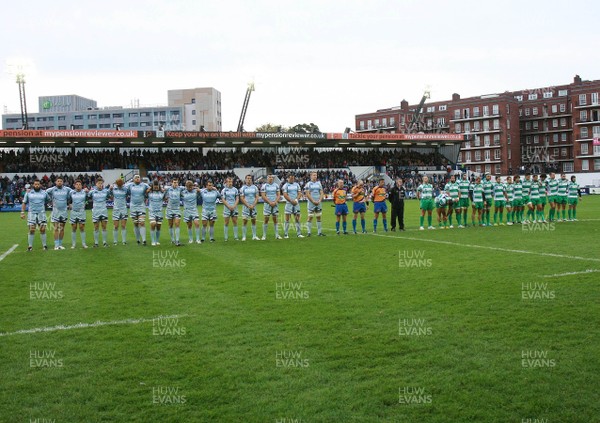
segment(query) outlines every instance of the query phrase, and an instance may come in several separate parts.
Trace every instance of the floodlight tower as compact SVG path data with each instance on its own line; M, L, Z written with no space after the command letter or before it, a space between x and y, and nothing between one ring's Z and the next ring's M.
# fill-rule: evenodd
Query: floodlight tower
M24 129L28 129L28 118L26 98L25 87L25 76L21 69L16 75L16 81L19 87L20 103L21 112L22 128Z

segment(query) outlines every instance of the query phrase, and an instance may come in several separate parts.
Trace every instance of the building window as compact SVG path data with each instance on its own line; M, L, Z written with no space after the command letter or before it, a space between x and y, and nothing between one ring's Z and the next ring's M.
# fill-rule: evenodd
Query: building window
M196 120L194 120L196 119L192 120L192 125L195 126L196 126Z
M470 133L470 122L465 122L464 125L464 132L466 133Z
M558 126L558 119L553 119L552 122L552 126L555 128L559 127Z
M437 119L437 122L438 126L442 127L445 126L445 118L443 117L441 117ZM392 124L393 126L393 121Z
M532 123L528 121L528 122L525 123L525 130L531 130Z
M148 117L150 116L150 112L140 112L140 117Z
M490 130L489 123L489 122L490 121L487 120L483 121L483 131L485 132Z
M500 164L496 164L495 167L495 174L501 174L501 166Z
M586 122L587 120L587 111L585 110L581 110L580 113L580 122Z
M368 120L367 123L367 125L368 129L372 129L372 120Z
M537 93L533 93L535 94L529 94L528 96L528 100L537 100L538 96Z
M554 143L558 143L559 139L559 135L556 133L554 134L553 135L553 141Z
M511 136L509 135L507 135L507 144L510 145L511 143Z
M127 115L131 118L138 117L138 113L136 112L132 112Z
M387 118L382 118L382 125L383 127L387 127Z
M538 107L533 107L532 110L532 114L535 116L539 115L538 114Z
M573 172L573 162L567 162L563 163L563 172L568 173Z
M475 147L479 147L480 145L480 138L479 136L475 136L474 141L474 145Z
M543 92L543 98L552 98L553 96L553 92L549 90Z
M514 97L517 101L521 102L523 101L523 97L522 95L518 95Z
M88 127L90 129L95 129L97 128L97 124L89 124Z
M531 144L531 136L526 136L526 144Z
M539 128L539 123L538 121L534 121L532 125L533 125L533 129L536 130Z
M593 129L593 137L596 138L600 137L600 126L594 126Z
M440 105L439 107L439 111L446 111L447 109L447 105Z
M58 129L61 130L65 130L66 128L66 126L60 126L59 124Z
M498 115L499 113L499 106L498 104L494 104L492 107L492 114L494 115Z
M487 173L491 173L491 165L487 164L489 165L485 165L485 172Z
M196 110L194 109L192 109L192 115L196 115Z
M568 90L564 89L563 90L559 90L558 92L558 96L567 96L568 94Z
M567 155L567 148L561 148L561 155L562 157L566 157Z
M487 105L483 106L483 116L489 116L489 107L490 106Z
M534 144L538 144L539 142L539 137L538 135L534 135L533 138L533 140Z
M465 161L467 162L471 162L471 153L472 152L468 151L466 152L465 153Z
M107 129L111 127L111 125L109 124L101 124L100 123L99 128L103 129Z
M137 122L129 122L129 127L135 127L139 126L139 123Z
M580 130L580 137L583 139L585 139L589 137L588 130L588 128L586 127L582 127Z
M485 135L484 138L484 146L488 147L489 145L490 147L490 135Z
M599 103L598 98L598 93L591 93L591 104L593 105L597 105Z
M480 150L476 150L475 153L475 161L480 161L481 159L481 152Z
M566 125L566 118L562 118L561 117L560 122L561 127L565 127Z
M58 121L65 121L66 117L67 116L61 115L63 116L58 116Z
M493 122L493 126L494 130L496 130L500 129L500 123L499 119L495 119Z
M555 104L554 103L551 107L552 114L553 113L557 113L558 109L557 105Z
M123 118L123 113L115 113L117 114L113 114L113 118Z
M110 119L110 114L100 114L99 117L101 119Z
M469 119L470 117L470 109L466 108L464 109L463 110L463 116L465 119Z
M588 143L581 143L581 154L584 155L588 155L589 153L588 147Z
M493 139L493 143L495 146L500 145L500 134L494 134Z
M585 159L581 161L582 166L582 170L584 171L588 171L589 169L589 160L587 159Z
M530 114L530 108L525 108L525 116L530 116L531 112Z
M460 109L456 109L455 111L454 109L454 118L456 119L460 119Z
M501 156L501 151L500 149L496 149L494 152L494 159L496 160L500 160Z
M594 159L594 170L600 170L600 159Z
M596 145L594 146L593 147L593 155L596 156L600 155L600 146Z
M489 161L490 159L490 150L485 150L484 155L485 161Z
M481 173L481 165L480 167L479 165L475 167L475 172L479 174Z
M196 99L194 98L191 99L191 104L195 104L196 103Z
M507 118L506 125L507 130L510 130L510 120L508 119Z
M460 123L456 123L455 126L455 133L461 133L461 125Z
M390 126L395 126L395 117L390 117ZM439 122L439 119L438 120Z
M476 107L473 107L473 117L479 117L480 115L480 110L478 106L474 106Z
M512 157L511 151L512 150L508 149L507 154L509 160L511 160L511 155Z
M87 115L88 120L96 120L98 116L94 114L91 114Z
M467 148L471 148L471 146L470 141L465 141L465 143L464 148L469 149Z
M587 105L587 99L586 94L580 94L579 97L579 105L584 106L582 105Z
M566 104L563 103L559 105L560 112L563 113L566 111Z
M365 123L364 121L360 121L360 129L363 130L365 129Z
M480 131L480 121L474 121L473 124L473 131L476 132Z

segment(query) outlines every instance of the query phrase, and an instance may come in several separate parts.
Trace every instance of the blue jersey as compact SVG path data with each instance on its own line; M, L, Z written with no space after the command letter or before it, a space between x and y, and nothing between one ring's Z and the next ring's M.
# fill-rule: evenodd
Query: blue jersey
M95 188L88 193L88 197L92 199L93 203L93 211L100 212L107 211L107 205L106 203L111 191L105 188L99 190Z
M261 193L265 193L266 197L269 201L274 201L276 200L279 193L279 187L277 184L273 183L269 184L270 183L266 183L262 185L261 189Z
M52 206L54 210L61 211L66 211L68 202L69 194L72 190L69 188L64 186L60 188L54 186L46 191L49 197L52 201Z
M127 204L126 200L127 194L127 190L124 188L120 188L116 187L111 190L114 201L114 208L123 210L127 208Z
M288 194L288 196L291 200L295 200L299 198L300 193L301 189L300 185L297 182L289 183L286 182L283 186L282 188L282 192Z
M132 183L127 184L127 188L130 196L130 208L143 209L141 210L145 209L145 203L146 193L150 186L143 182L138 184Z
M310 181L306 183L304 188L305 192L309 193L312 198L314 202L319 202L321 194L321 192L323 189L321 183L318 181L312 182L314 181Z
M248 204L250 205L254 204L254 202L258 196L259 192L258 188L254 185L245 185L241 188L240 193L240 197L243 197Z
M182 192L186 188L179 186L175 188L171 186L166 188L165 194L167 199L167 211L175 211L179 212L181 203Z
M234 204L236 200L239 195L239 192L237 188L233 187L230 188L226 187L224 188L223 188L221 192L221 196L224 202L231 206Z
M45 205L49 198L45 190L40 189L38 192L33 189L26 193L24 199L24 203L29 205L29 212L36 213L41 213L45 212Z
M161 191L151 191L148 195L148 208L152 214L161 214L163 205L164 193Z
M87 198L87 194L84 190L78 191L74 190L70 192L70 198L72 205L72 210L75 211L79 211L77 212L84 211Z
M217 199L221 197L217 189L209 190L205 188L200 191L203 202L203 212L212 212L216 211L216 203Z
M184 189L182 193L183 200L184 210L193 210L197 211L197 201L200 194L195 188L190 191L188 189Z

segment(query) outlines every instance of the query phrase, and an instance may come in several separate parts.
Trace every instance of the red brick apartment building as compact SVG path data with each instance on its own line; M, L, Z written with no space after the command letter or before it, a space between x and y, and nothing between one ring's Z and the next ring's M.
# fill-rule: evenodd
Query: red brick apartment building
M538 172L556 171L561 172L600 172L600 80L584 81L577 75L572 83L563 85L463 98L454 93L451 100L424 103L416 131L428 133L457 133L470 134L469 140L464 142L456 162L475 172L490 172L494 174L513 174L523 170ZM403 100L399 106L355 116L355 130L362 133L375 132L401 133L406 131L418 107Z

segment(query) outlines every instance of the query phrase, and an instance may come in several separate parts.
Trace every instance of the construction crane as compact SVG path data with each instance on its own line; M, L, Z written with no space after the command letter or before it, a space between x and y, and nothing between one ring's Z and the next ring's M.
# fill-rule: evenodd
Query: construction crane
M424 104L426 100L430 98L430 91L428 86L425 90L421 100L415 111L410 122L406 128L406 133L410 133L417 132L419 128L419 121L421 117Z
M243 127L246 114L251 94L255 89L255 87L254 82L250 82L246 91L246 92L242 109L237 129L237 132L242 132L244 131L244 127Z

